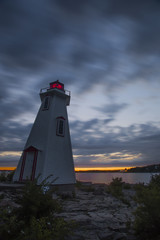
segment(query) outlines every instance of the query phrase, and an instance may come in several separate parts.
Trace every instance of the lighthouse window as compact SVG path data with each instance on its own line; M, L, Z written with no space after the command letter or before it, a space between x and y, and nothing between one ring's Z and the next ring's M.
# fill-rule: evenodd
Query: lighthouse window
M61 119L59 122L59 134L63 134L63 121Z
M56 132L58 136L64 136L64 120L62 119L57 119L57 132Z
M48 110L49 106L49 96L46 96L44 100L43 109L44 110Z

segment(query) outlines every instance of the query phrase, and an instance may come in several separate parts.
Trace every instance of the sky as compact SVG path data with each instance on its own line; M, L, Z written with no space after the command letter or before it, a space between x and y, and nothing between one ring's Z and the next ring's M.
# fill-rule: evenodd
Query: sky
M0 127L0 167L16 167L41 103L39 93L41 88L48 87L50 83L59 79L71 93L71 100L68 112L73 153L75 167L79 168L94 167L126 167L140 166L160 163L160 49L160 0L137 0L133 1L123 0L84 0L78 1L70 0L0 0Z

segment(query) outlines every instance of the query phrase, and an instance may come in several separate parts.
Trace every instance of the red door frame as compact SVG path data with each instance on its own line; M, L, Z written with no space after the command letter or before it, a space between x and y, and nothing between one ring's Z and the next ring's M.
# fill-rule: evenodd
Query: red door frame
M29 147L23 151L22 163L21 168L19 179L19 181L24 181L27 179L23 179L24 170L26 161L27 152L34 152L34 156L32 168L32 171L30 180L33 181L35 178L35 174L37 162L38 153L38 149L34 148L36 147L31 146Z

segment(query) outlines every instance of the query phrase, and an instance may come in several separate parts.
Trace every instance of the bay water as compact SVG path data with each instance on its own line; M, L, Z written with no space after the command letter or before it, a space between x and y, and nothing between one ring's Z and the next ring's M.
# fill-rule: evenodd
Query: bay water
M76 179L79 181L97 183L102 183L109 184L112 180L114 178L122 178L122 182L123 181L127 183L134 184L141 183L148 184L151 178L155 173L133 173L115 172L95 172L97 173L89 172L77 172L76 175Z

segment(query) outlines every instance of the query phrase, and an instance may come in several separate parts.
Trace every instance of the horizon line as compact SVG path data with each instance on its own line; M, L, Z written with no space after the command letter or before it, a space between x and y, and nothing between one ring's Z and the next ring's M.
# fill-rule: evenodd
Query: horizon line
M126 166L127 167L76 167L74 168L75 172L86 171L107 171L112 170L110 171L119 170L123 170L132 168L134 167L130 167ZM0 167L0 171L4 170L8 171L17 169L15 168L17 167L10 167L4 166L6 167Z
M132 168L134 167L130 167L126 166L127 167L75 167L75 172L87 171L85 172L90 171L111 171L118 170L116 171L120 170L123 170Z

